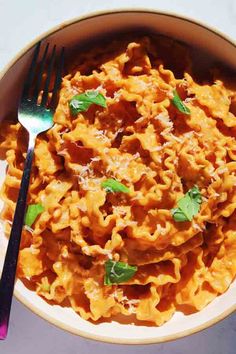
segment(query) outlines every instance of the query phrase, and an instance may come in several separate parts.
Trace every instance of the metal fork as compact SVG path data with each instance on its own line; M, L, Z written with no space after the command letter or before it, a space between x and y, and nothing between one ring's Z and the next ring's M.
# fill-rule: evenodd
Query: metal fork
M23 90L21 101L18 110L18 120L25 128L29 134L29 140L27 153L18 198L16 206L7 250L1 278L0 283L0 339L5 339L7 335L14 285L18 257L22 230L24 222L24 218L26 207L26 203L35 144L37 135L47 130L53 126L53 116L57 101L57 94L60 87L64 58L64 48L61 49L58 60L56 60L56 46L54 46L49 57L48 66L46 67L49 49L49 45L46 46L37 72L37 65L40 49L40 43L38 43L35 48L34 54ZM55 70L55 79L51 99L49 96L49 88L52 76ZM43 74L46 69L46 77L43 86L43 93L40 101L38 98L42 84L43 78Z

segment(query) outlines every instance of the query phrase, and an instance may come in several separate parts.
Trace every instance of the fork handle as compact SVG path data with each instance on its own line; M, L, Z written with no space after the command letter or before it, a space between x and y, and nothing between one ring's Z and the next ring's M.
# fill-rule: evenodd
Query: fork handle
M21 238L21 235L24 222L24 216L26 207L28 187L29 187L30 175L34 151L35 142L36 136L31 134L29 137L29 141L26 159L17 202L14 215L11 231L6 254L0 282L0 340L6 338L8 330L8 326L12 301L14 286L16 270Z

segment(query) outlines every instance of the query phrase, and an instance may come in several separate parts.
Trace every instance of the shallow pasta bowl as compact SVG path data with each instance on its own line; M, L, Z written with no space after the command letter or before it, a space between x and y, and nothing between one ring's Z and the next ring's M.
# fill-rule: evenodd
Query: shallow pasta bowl
M214 30L192 20L168 13L163 13L147 10L126 10L113 11L96 13L67 22L51 30L43 35L21 51L4 70L0 76L0 119L11 117L15 114L20 91L27 66L29 62L33 47L39 39L54 44L65 46L68 50L82 43L87 43L96 37L100 37L109 33L127 30L134 31L141 27L155 33L160 33L180 40L194 46L207 55L210 61L213 58L226 64L236 70L236 45L232 40ZM36 294L24 286L21 281L17 280L15 288L15 297L31 310L54 325L81 336L106 342L134 344L157 343L175 339L186 336L206 328L226 317L236 309L236 280L230 287L227 292L217 298L202 311L187 316L177 312L172 319L161 327L149 326L151 327L121 324L114 321L95 324L84 320L71 309L49 304ZM1 229L0 238L0 267L3 259L7 241ZM6 165L4 161L0 161L0 182L3 182Z

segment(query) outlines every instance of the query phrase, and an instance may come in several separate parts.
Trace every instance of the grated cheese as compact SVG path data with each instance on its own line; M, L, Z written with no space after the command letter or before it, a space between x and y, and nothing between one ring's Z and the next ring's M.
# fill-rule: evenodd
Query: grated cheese
M196 98L194 97L187 97L183 102L185 103L189 103L196 100Z
M104 142L108 142L111 140L105 135L106 133L106 131L101 130L97 130L94 134L97 139L100 139L104 141Z
M193 222L192 225L195 230L199 231L203 231L203 230L198 224Z
M122 292L116 289L110 296L114 298L117 302L121 304L125 307L126 306L128 306L128 310L130 314L134 313L136 312L136 308L139 303L140 303L140 299L130 299L126 296L124 296Z
M127 213L127 207L121 206L112 206L112 208L113 212L119 215L126 215Z
M115 92L113 97L115 101L119 101L121 96L121 92L119 91L117 91Z
M159 224L157 224L156 228L157 232L161 235L165 235L166 233L166 228L164 228Z
M101 157L100 156L97 156L92 158L91 159L92 162L100 161L101 159Z
M34 231L30 226L27 225L24 225L24 229L32 234L33 234L33 230Z
M123 132L124 130L124 128L119 128L113 135L113 139L115 139L119 133Z

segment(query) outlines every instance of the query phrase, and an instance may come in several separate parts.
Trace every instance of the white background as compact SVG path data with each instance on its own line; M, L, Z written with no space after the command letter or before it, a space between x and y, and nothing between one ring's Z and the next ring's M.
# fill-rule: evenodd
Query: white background
M143 7L170 11L189 16L207 23L236 39L236 0L118 0L111 0L107 1L101 0L6 0L0 0L0 69L24 46L36 36L65 20L97 10L126 7ZM108 353L115 354L152 354L156 353L161 354L234 354L236 350L236 314L218 324L202 332L180 340L164 344L143 346L124 346L105 344L83 339L62 331L47 323L30 312L15 300L12 309L11 324L8 339L4 342L0 342L0 354L104 354Z

